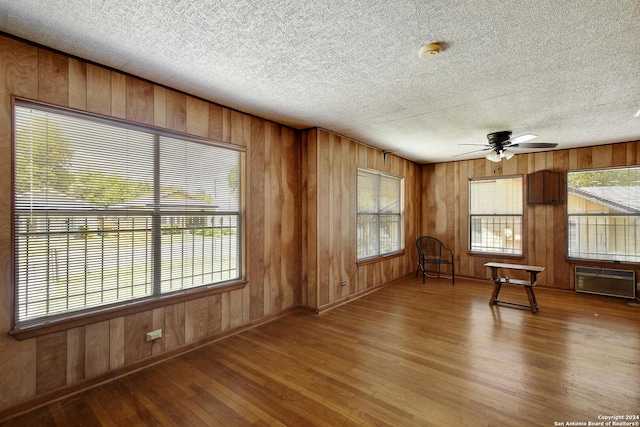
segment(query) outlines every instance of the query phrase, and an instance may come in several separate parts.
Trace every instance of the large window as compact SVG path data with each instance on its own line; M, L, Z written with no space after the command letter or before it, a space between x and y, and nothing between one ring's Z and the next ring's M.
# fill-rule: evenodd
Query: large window
M633 262L640 262L640 166L623 168L571 171L567 175L568 193L567 197L568 229L568 258Z
M522 255L522 222L523 200L522 177L501 177L499 178L470 180L470 200L469 204L470 214L470 250L474 252L481 252L494 254Z
M357 258L362 259L396 252L402 249L401 241L402 231L402 204L401 195L402 179L398 177L389 175L374 171L359 168L357 178Z
M81 115L40 105L17 101L15 109L15 159L14 163L15 323L20 328L79 313L201 286L211 285L240 278L240 151L208 142L158 132L118 122Z

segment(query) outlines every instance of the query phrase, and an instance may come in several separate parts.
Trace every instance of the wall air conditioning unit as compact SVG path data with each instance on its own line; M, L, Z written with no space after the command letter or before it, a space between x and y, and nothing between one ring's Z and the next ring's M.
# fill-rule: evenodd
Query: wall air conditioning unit
M636 290L635 271L600 268L583 267L575 266L575 291L587 293L635 299Z

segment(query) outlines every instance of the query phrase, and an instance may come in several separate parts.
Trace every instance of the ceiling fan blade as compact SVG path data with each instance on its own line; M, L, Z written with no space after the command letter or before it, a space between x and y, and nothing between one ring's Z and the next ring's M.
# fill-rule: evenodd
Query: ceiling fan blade
M511 138L507 141L511 144L517 144L532 140L533 139L537 138L537 135L531 134L526 134Z
M512 148L528 148L532 149L539 148L554 148L558 146L558 144L556 143L519 143L517 144L511 144L507 147Z
M493 148L491 147L487 147L482 149L464 153L455 155L451 157L457 157L466 155L478 152L491 150ZM474 144L458 144L461 145L476 145Z
M462 143L457 145L475 146L481 146L489 148L491 148L492 147L486 144L474 144Z

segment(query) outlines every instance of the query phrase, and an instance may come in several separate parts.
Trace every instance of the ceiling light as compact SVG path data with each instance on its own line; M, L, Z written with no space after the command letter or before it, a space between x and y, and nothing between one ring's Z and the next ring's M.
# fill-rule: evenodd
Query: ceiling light
M508 160L514 157L515 153L509 150L505 149L500 149L497 151L493 151L489 152L486 156L486 160L487 159L493 162L499 162L504 158Z
M419 51L419 57L424 60L427 61L432 59L439 55L443 48L437 43L431 43L433 44L428 44L422 47Z
M505 158L508 160L512 158L515 154L515 153L509 150L505 149L505 151L504 149L500 155L500 156Z
M486 155L486 159L487 159L493 162L499 162L501 161L501 157L497 152L491 151Z
M634 117L640 117L640 110L639 110L635 113Z

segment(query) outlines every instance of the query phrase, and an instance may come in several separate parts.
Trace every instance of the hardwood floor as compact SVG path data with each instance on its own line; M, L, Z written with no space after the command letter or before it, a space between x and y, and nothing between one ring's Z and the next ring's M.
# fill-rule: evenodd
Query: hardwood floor
M597 422L599 415L635 415L640 413L640 307L627 300L536 288L540 311L533 315L528 309L489 305L492 283L459 279L453 287L448 279L437 280L408 279L320 315L297 313L226 339L158 365L7 421L5 425L124 425L217 425L354 426L358 425L399 426L427 425L510 426L553 426L572 421ZM504 285L500 299L528 303L523 288Z

